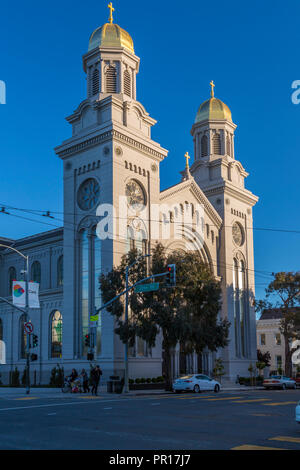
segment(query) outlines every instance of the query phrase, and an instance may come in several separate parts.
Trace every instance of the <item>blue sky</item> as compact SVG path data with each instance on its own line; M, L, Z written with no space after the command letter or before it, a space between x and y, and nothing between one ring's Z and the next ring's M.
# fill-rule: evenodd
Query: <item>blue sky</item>
M234 122L238 125L235 143L236 157L250 174L246 182L247 187L261 198L254 211L254 232L257 293L260 298L272 271L299 270L300 252L299 248L300 234L262 230L258 228L300 230L299 205L300 144L299 139L300 106L291 103L292 82L300 78L298 51L300 5L298 1L222 1L206 2L191 0L187 4L174 0L144 2L115 0L114 20L130 33L134 41L136 54L142 59L137 85L138 99L158 122L153 131L152 137L171 152L161 166L161 188L177 183L185 162L183 155L187 150L193 155L192 139L190 132L199 104L209 97L209 82L213 79L216 85L215 95L223 100L231 109ZM45 1L28 0L2 3L0 39L1 48L0 77L7 84L7 105L0 105L0 147L1 169L0 204L36 210L62 211L62 165L52 149L71 134L70 125L64 120L85 97L85 75L82 69L82 56L87 50L89 37L93 30L108 20L108 1L51 0ZM3 236L17 238L53 228L52 226L0 214L0 232ZM43 219L45 223L59 225L58 221ZM26 213L9 211L26 217ZM38 221L42 218L28 215Z

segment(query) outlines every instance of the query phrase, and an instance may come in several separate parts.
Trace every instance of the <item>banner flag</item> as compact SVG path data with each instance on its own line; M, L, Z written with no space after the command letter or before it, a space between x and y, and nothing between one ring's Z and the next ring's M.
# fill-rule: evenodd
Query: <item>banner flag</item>
M13 304L19 307L24 308L26 307L26 281L13 281L12 295L13 299ZM35 308L40 309L39 296L39 283L29 282L29 292L28 294L29 308Z

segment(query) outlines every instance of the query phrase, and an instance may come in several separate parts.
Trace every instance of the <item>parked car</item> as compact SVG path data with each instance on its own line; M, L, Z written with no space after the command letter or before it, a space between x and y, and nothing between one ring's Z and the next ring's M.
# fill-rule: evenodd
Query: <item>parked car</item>
M263 385L266 389L277 388L285 389L289 388L296 389L297 386L295 380L281 375L276 375L272 376L268 379L263 380Z
M295 378L294 380L295 380L297 388L298 387L300 387L300 374L298 373Z
M295 418L296 422L300 424L300 400L298 404L296 407L295 414Z
M191 374L193 375L188 375L181 377L177 379L173 382L173 391L177 393L184 391L192 391L196 393L200 393L202 391L212 391L216 392L216 393L220 391L221 387L220 383L203 374Z

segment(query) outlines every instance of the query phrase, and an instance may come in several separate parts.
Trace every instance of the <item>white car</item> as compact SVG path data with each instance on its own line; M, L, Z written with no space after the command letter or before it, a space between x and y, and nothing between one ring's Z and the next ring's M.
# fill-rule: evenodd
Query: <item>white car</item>
M284 390L287 388L297 389L296 381L288 377L287 377L279 375L277 376L272 376L268 379L263 380L263 386L267 389L276 388L280 388Z
M181 377L177 379L173 382L173 391L177 393L184 391L192 391L196 393L200 393L202 391L212 391L216 392L216 393L220 391L221 387L220 383L203 374L191 374L193 375L188 375Z
M300 424L300 401L299 401L297 406L296 407L295 414L295 418L296 422Z

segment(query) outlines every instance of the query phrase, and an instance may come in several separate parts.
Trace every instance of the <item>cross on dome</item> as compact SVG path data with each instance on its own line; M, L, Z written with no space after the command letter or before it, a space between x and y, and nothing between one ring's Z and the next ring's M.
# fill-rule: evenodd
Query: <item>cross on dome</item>
M109 21L111 25L113 22L113 13L115 10L113 7L112 3L111 1L109 5L108 3L108 7L110 10L110 12Z
M215 85L213 81L213 79L210 83L211 89L211 98L214 98L214 89Z

